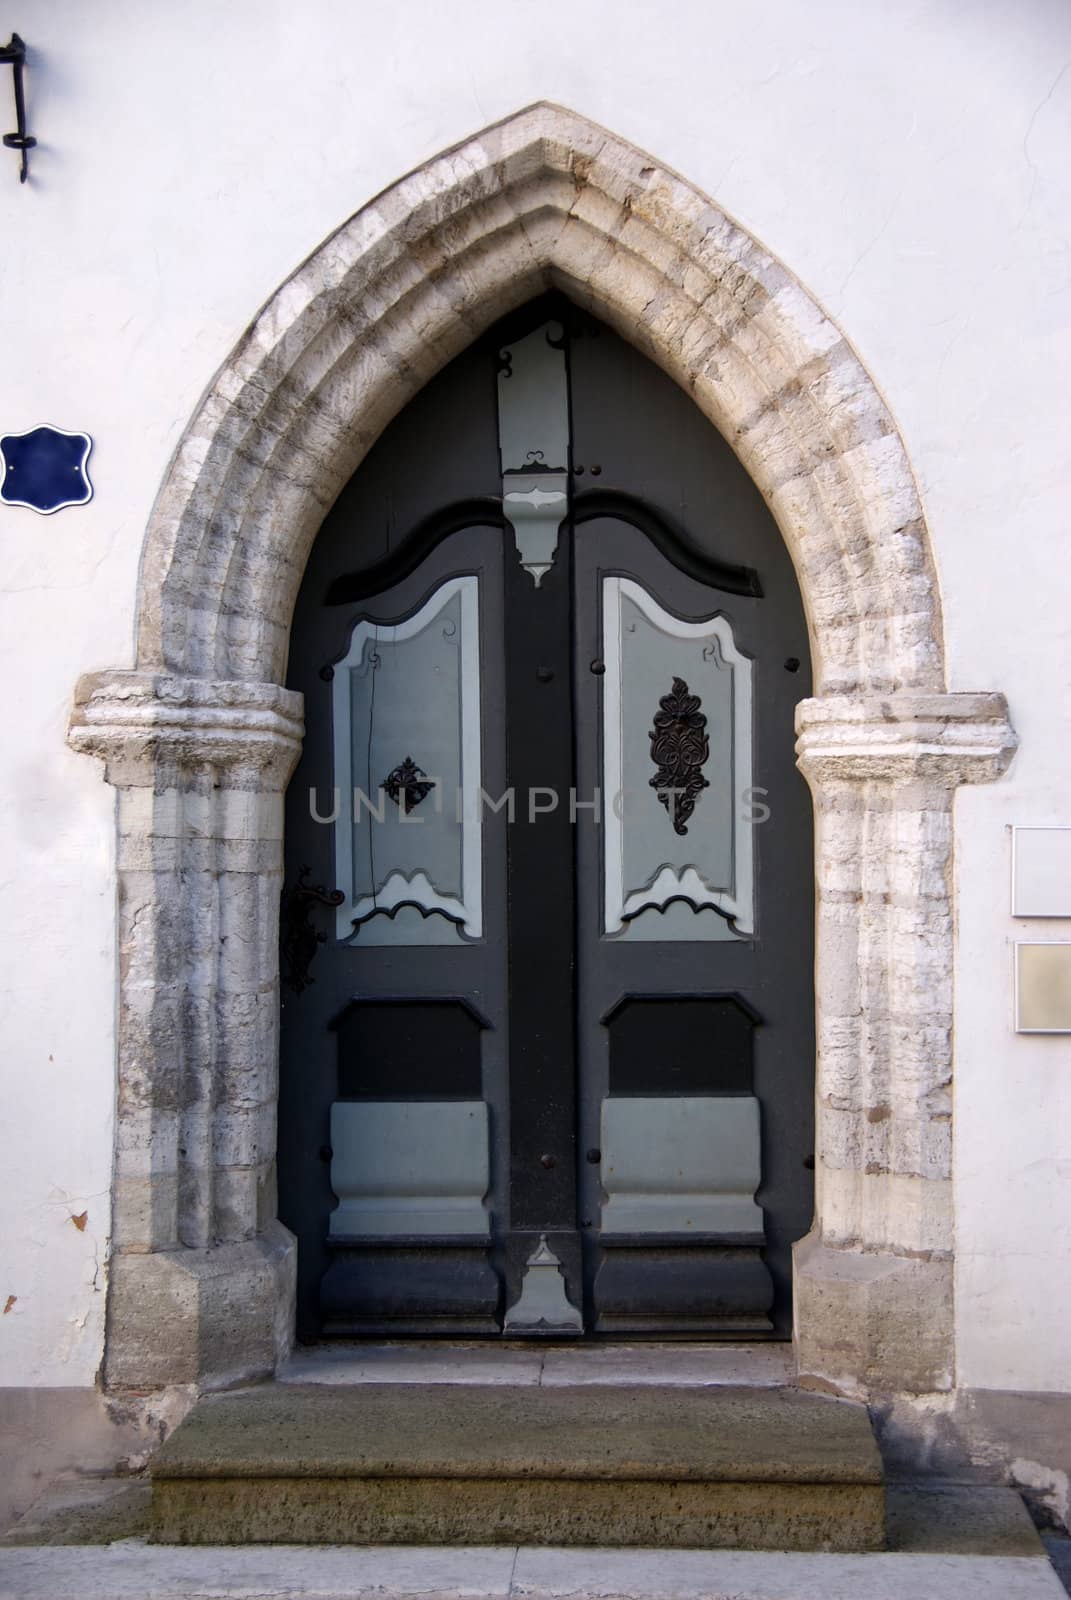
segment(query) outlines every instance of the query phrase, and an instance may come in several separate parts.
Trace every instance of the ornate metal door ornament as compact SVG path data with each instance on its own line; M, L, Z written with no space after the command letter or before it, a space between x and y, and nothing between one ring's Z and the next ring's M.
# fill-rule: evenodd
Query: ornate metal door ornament
M697 911L711 907L730 923L733 936L749 937L753 929L753 828L748 822L752 804L752 662L736 645L731 622L722 614L689 622L669 611L635 579L608 574L603 577L602 704L604 794L632 796L630 807L606 806L603 841L605 932L640 939L642 923L680 899ZM711 938L723 936L708 917L704 922ZM652 724L644 708L658 702ZM659 697L659 687L668 682L671 690Z
M409 755L393 769L384 780L382 787L393 803L400 805L406 815L416 808L435 788L435 781L428 779L425 770L415 764Z
M685 679L674 676L670 695L663 696L650 733L651 757L658 770L648 782L671 817L674 830L680 837L687 834L687 824L694 811L699 795L710 785L700 770L709 758L709 739L706 732L707 718L700 710L701 698L691 693Z

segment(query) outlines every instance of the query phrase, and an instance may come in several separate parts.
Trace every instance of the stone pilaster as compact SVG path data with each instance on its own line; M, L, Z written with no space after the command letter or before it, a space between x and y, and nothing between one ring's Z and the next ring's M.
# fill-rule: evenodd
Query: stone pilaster
M107 780L118 789L118 903L119 975L117 1131L106 1377L112 1387L221 1382L272 1370L290 1336L295 1244L275 1218L278 989L278 909L282 872L283 790L301 749L301 697L274 685L196 680L120 671L84 678L78 685L69 736L72 746L105 759Z
M995 694L899 694L882 697L834 697L804 701L797 711L798 763L813 790L816 818L817 936L817 1085L816 1216L813 1231L796 1247L796 1337L801 1378L853 1393L945 1390L954 1384L952 1158L953 798L959 784L992 781L1006 769L1016 746L1004 698Z

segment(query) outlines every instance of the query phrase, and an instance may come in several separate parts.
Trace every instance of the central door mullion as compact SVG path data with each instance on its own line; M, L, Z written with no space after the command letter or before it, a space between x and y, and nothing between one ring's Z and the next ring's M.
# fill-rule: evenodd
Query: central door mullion
M541 1233L577 1235L574 874L571 803L574 775L571 622L571 537L563 526L554 562L538 586L507 546L505 584L507 775L514 799L514 820L508 830L510 1138L511 1269L519 1268ZM578 1267L563 1257L567 1279L573 1279ZM559 1236L554 1249L569 1243Z

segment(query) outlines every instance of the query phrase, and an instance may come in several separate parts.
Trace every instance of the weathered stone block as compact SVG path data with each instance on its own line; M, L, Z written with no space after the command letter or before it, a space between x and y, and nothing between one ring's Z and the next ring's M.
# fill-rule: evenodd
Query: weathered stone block
M271 1375L288 1352L293 1324L297 1243L282 1223L272 1222L259 1237L241 1244L116 1256L111 1263L108 1313L109 1327L122 1329L122 1338L108 1338L104 1377L109 1388L152 1388L185 1383L211 1388L242 1379Z
M831 1247L812 1232L794 1248L795 1334L801 1384L856 1395L891 1393L929 1393L951 1389L953 1382L953 1275L951 1259L917 1259L886 1253Z

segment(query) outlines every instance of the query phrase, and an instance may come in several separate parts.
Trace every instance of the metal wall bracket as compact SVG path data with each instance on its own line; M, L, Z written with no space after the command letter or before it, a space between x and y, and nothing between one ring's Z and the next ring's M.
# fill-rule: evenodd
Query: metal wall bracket
M25 106L23 84L23 71L25 63L26 49L24 42L18 34L13 32L7 45L0 48L0 64L12 64L17 131L3 135L3 147L21 152L20 183L25 183L28 176L28 151L36 146L37 140L26 132Z

